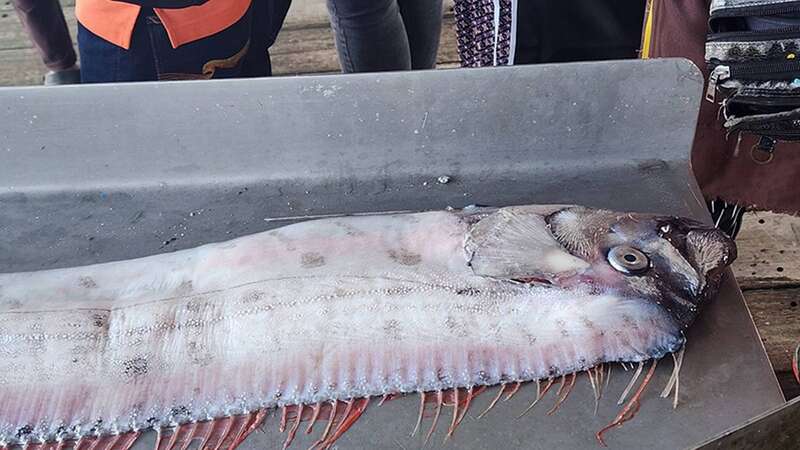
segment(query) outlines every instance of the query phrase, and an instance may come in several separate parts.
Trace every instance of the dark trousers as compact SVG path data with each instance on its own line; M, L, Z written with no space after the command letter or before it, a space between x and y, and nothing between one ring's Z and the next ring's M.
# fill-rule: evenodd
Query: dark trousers
M214 35L173 48L161 22L151 9L143 9L134 28L130 48L126 50L106 41L79 24L78 40L81 57L81 74L83 82L111 82L225 78L252 76L268 76L271 72L268 48L273 43L290 4L290 0L256 0L246 14L232 26Z
M13 0L12 2L23 25L28 32L32 41L39 51L46 67L53 71L60 71L73 67L76 62L76 55L73 44L60 4L58 0Z
M241 77L258 77L269 76L272 72L269 48L273 45L282 26L292 0L254 0L252 4L251 41L250 49L243 63Z
M344 72L366 72L396 70L427 69L435 67L440 35L442 18L442 0L328 0L327 3L335 36L340 63Z
M646 0L518 0L517 32L515 64L635 58L640 45L645 6Z

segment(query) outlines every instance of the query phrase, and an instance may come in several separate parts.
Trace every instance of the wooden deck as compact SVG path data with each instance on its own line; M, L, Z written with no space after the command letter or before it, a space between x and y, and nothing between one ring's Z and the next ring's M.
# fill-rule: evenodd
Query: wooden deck
M768 213L752 213L747 215L738 241L740 254L734 270L755 320L770 358L787 396L800 396L800 386L792 380L790 369L791 352L800 338L800 233L800 218ZM323 0L295 0L284 27L272 52L275 75L338 72L339 66ZM40 83L44 69L27 37L21 28L9 0L0 0L0 85L28 85ZM448 0L439 56L439 67L453 67L458 63L454 25ZM62 0L66 18L75 37L74 0Z

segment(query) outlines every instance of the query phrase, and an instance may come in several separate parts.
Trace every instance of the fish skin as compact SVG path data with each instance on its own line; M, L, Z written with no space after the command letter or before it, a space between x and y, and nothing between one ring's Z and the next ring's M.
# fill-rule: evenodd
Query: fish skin
M716 291L722 271L736 257L734 244L717 230L687 219L558 206L526 206L486 210L334 218L306 222L225 242L147 258L68 269L0 275L0 446L133 430L228 416L260 409L396 393L420 392L550 378L615 361L639 362L677 351L686 342L682 333ZM614 270L605 259L608 249L623 243L648 253L652 266L644 275L628 276ZM519 283L516 279L536 279L535 283Z

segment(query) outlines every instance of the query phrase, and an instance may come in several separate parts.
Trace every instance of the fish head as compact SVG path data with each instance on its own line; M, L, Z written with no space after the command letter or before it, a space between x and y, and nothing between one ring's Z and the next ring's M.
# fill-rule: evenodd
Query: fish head
M722 231L690 219L668 216L617 212L573 206L514 206L500 209L482 218L471 226L465 245L467 260L474 274L513 286L528 300L530 321L527 328L538 334L538 345L545 345L546 337L568 335L569 339L556 339L551 343L553 354L582 353L576 360L589 362L559 369L564 373L605 361L641 361L675 352L685 344L685 330L696 318L705 303L716 295L725 269L736 257L735 244ZM561 328L545 331L544 324Z
M725 268L733 262L737 253L735 243L723 231L694 220L681 217L631 213L627 214L581 207L569 207L551 214L545 218L550 232L559 245L573 256L587 262L586 268L565 274L557 281L563 285L585 283L598 290L612 291L618 296L654 303L668 314L680 329L690 327L703 305L717 293Z

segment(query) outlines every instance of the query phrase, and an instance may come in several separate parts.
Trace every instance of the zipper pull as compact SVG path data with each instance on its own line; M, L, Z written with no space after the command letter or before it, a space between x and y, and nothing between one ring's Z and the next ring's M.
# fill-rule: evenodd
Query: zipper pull
M731 74L730 67L721 65L714 68L710 75L709 79L707 92L705 97L707 101L714 103L716 96L717 86L720 81L730 78Z

